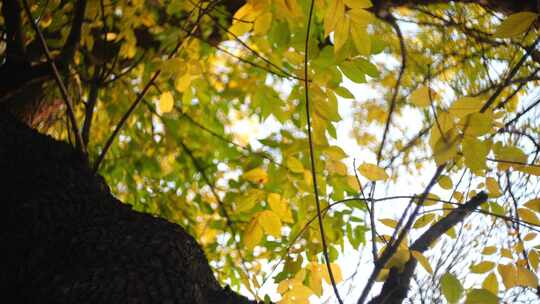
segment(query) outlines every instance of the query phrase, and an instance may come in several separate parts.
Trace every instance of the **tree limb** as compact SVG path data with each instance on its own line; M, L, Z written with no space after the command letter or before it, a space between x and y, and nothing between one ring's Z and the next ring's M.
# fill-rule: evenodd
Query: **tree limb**
M452 227L461 222L481 204L487 200L487 194L482 191L465 203L454 209L446 216L432 226L419 237L412 245L409 249L421 252L426 251L433 242L438 239ZM396 268L391 269L388 277L385 282L379 295L370 301L370 304L391 303L401 303L407 295L411 279L417 263L416 259L412 258L405 264L404 270L401 272Z
M69 65L73 59L76 51L79 45L81 38L82 26L83 24L87 1L85 0L79 0L76 4L74 9L74 13L69 34L64 45L60 54L60 62L64 65Z

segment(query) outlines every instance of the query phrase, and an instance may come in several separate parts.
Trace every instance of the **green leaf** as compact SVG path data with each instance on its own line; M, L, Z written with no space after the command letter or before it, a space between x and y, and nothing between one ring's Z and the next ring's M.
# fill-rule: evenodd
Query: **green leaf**
M467 295L466 299L465 304L497 304L500 302L499 301L498 297L489 291L485 289L472 289Z
M445 273L441 278L441 291L444 296L449 303L457 303L463 295L463 288L461 284L457 278L453 274L449 273Z

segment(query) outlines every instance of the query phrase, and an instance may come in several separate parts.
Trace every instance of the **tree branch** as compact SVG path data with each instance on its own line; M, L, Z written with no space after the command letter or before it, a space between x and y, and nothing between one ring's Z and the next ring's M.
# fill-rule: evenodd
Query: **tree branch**
M482 191L464 204L454 209L446 216L432 226L419 237L411 246L410 250L422 252L426 251L433 242L438 239L452 227L461 222L481 204L487 200L487 194ZM379 295L370 301L370 304L391 303L401 303L407 295L411 279L417 263L416 259L412 258L405 264L404 270L401 272L396 268L391 269L388 277L385 282Z
M60 61L62 65L66 65L70 64L74 57L76 51L79 45L81 38L82 26L83 24L87 1L85 0L78 0L75 6L70 31L60 54Z

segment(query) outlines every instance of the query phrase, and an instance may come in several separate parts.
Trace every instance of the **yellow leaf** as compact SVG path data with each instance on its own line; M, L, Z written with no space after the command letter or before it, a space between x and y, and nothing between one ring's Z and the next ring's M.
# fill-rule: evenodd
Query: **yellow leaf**
M311 263L310 266L310 272L308 280L308 285L311 290L318 296L322 296L323 291L322 282L322 275L320 267L315 263Z
M423 215L417 219L413 226L413 228L419 229L424 227L433 221L435 217L435 214L433 213L428 213Z
M353 9L362 9L369 8L373 6L371 0L344 0L346 6Z
M528 223L536 226L540 226L540 220L535 213L534 213L528 209L522 208L518 208L518 210L517 211L520 218L522 220Z
M340 283L343 279L341 270L338 264L334 263L330 263L330 267L332 271L333 276L336 283ZM331 282L327 267L326 265L322 264L321 263L322 271L322 275L325 280L328 284L331 284Z
M479 111L483 105L483 99L476 97L462 97L453 102L449 109L449 113L459 118L465 117L467 115L472 113L479 112Z
M412 92L410 96L410 102L415 105L419 107L426 107L431 105L431 102L429 96L429 88L425 86L421 86Z
M445 175L442 175L438 181L439 186L444 189L448 190L453 188L453 184L451 178Z
M497 295L499 290L498 283L498 281L496 275L492 272L485 278L482 284L482 288L483 288L489 291L495 295Z
M400 246L384 267L388 269L395 267L399 269L401 271L406 263L409 261L411 255L409 250L406 247Z
M259 35L263 35L267 33L270 30L272 22L272 13L268 12L266 12L258 17L255 22L254 25L254 33Z
M117 38L117 34L113 32L109 32L107 33L106 34L106 40L108 41L112 41L116 39Z
M461 119L459 124L460 128L464 130L466 136L473 137L478 137L487 133L491 131L493 124L493 116L491 112L487 113L473 113L466 116Z
M172 94L169 92L165 92L161 94L159 101L158 109L160 113L167 113L171 111L173 107L174 101Z
M281 236L281 221L279 217L276 213L272 211L267 210L265 211L259 212L257 216L259 222L261 226L266 233L278 238Z
M497 180L492 177L487 177L486 180L486 187L488 191L490 197L498 197L502 195L499 185L497 181Z
M244 237L244 243L246 247L250 250L252 250L261 240L263 236L263 231L259 224L257 217L258 216L255 216L248 225L243 235Z
M228 37L232 40L237 39L234 37L239 37L250 31L252 29L253 25L252 23L242 22L233 22L232 26L229 27L228 32L230 37Z
M264 169L260 168L255 168L243 174L243 178L251 182L256 183L264 184L268 181L268 177L266 172Z
M193 81L193 77L191 74L187 73L176 79L175 83L175 87L178 92L184 92L190 86L192 79Z
M344 18L345 11L345 7L343 1L344 0L332 0L327 8L326 13L324 20L324 32L325 30L324 36L327 37L331 32L335 31L336 24Z
M540 176L540 165L538 164L533 164L535 165L519 166L516 169L519 171L533 175L538 176Z
M280 217L283 222L293 223L292 214L288 204L288 201L280 196L279 194L275 193L270 193L268 196L268 202L271 209L273 211Z
M359 26L351 26L351 30L350 35L355 47L360 55L369 56L371 52L371 40L366 30L366 28L363 28Z
M526 32L537 18L538 14L531 12L523 11L525 12L521 12L509 15L496 29L493 35L500 38L508 38L515 37L521 34Z
M529 251L528 258L531 266L533 270L536 270L538 267L540 260L540 258L536 250L533 249Z
M397 226L397 221L387 218L383 218L385 219L379 219L379 223L380 222L386 226L387 226L391 228L396 228Z
M538 286L538 279L536 275L532 272L526 268L522 266L517 266L516 269L516 284L519 286L530 287L534 289L535 291Z
M301 162L296 158L292 156L288 156L286 160L287 167L293 172L296 173L302 173L304 172L304 168Z
M334 49L335 53L338 53L345 44L349 36L350 26L350 19L348 18L343 18L342 20L338 21L338 22L335 27L334 36Z
M538 198L534 199L532 199L528 201L524 204L524 206L536 212L540 212L540 199Z
M483 251L482 249L482 254L485 255L490 255L496 252L497 251L497 247L493 246L486 246L488 247L484 247Z
M484 273L490 271L496 265L492 262L488 261L482 261L482 262L470 266L470 269L472 273Z
M353 8L347 12L348 16L351 18L351 22L353 23L352 27L359 27L364 28L370 23L371 23L376 20L376 17L370 12L366 10Z
M381 168L374 164L366 163L362 163L358 168L359 173L371 181L385 180L389 178L388 174Z
M530 241L536 238L537 234L538 233L532 232L530 232L526 234L523 238L524 241Z
M433 270L430 264L428 259L420 252L415 250L412 250L411 253L412 255L420 264L428 273L433 274Z

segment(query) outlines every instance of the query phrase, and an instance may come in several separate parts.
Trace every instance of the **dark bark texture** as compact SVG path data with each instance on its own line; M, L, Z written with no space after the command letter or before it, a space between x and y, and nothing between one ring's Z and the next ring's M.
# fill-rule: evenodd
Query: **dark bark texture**
M95 176L73 148L68 145L36 132L9 115L0 112L0 183L2 208L0 230L0 240L2 244L0 282L2 297L16 303L236 303L252 303L227 288L222 288L214 277L202 250L193 238L180 227L165 220L134 211L113 196L101 177Z

